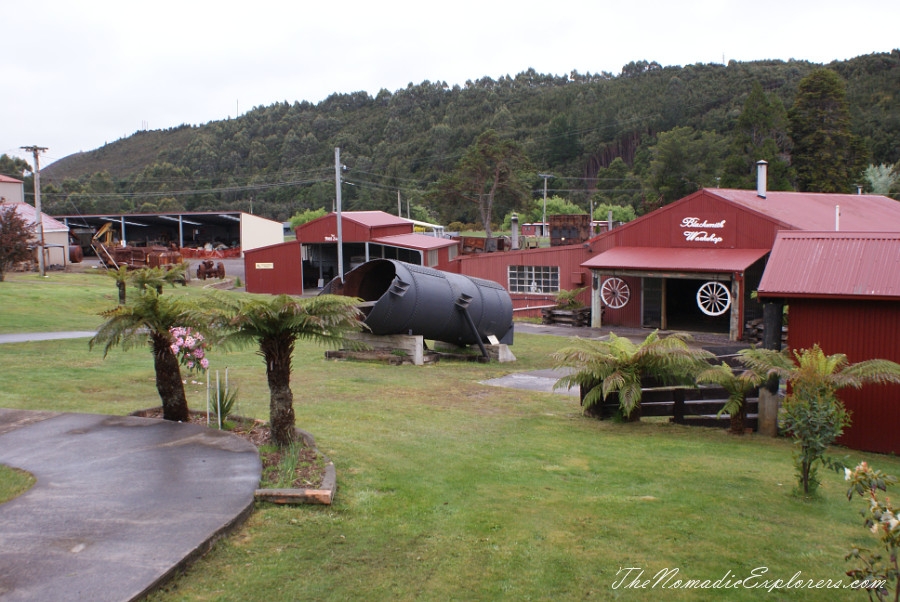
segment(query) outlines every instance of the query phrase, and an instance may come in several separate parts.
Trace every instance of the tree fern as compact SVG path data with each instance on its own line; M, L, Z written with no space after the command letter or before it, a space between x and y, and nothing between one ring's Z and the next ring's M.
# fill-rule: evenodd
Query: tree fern
M613 392L618 393L621 411L628 417L641 403L641 382L643 377L652 377L666 384L687 384L693 382L693 377L713 356L710 352L688 346L689 335L678 332L662 339L656 330L638 344L611 332L607 340L573 338L570 345L553 354L557 369L565 367L576 369L556 382L555 388L570 388L576 385L587 391L583 402L586 409L604 400Z

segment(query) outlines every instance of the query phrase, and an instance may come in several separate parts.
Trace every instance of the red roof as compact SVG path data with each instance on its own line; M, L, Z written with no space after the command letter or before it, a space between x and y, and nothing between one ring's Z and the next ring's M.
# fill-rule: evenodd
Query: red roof
M726 272L741 272L769 253L769 249L737 249L653 247L615 247L593 257L580 265L587 268L607 270L658 271L683 271L719 273Z
M411 233L413 229L412 222L381 211L346 211L341 213L342 235L344 242L366 242L378 237ZM325 242L337 242L337 214L333 212L295 228L297 239L304 244L313 244Z
M345 211L341 213L343 219L353 221L368 227L376 227L392 225L402 225L409 226L411 222L402 218L380 211Z
M718 189L706 189L702 192L716 196L783 223L793 229L822 231L836 230L835 220L836 206L840 208L840 230L861 232L900 231L900 202L881 195L865 195L768 191L765 198L760 198L754 190Z
M758 290L761 297L813 297L891 299L900 298L900 232L881 233L869 232L792 232L784 231L779 233Z
M0 183L8 183L21 184L24 183L20 180L7 176L0 174Z
M370 242L396 247L420 250L430 250L459 245L458 241L454 240L436 237L418 233L411 233L375 238Z

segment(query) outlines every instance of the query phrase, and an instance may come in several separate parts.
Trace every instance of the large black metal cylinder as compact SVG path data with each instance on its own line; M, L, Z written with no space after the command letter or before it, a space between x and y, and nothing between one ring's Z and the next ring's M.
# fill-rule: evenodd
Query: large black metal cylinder
M345 275L343 285L339 279L332 280L323 290L321 294L337 294L361 298L364 302L365 322L374 334L416 334L428 339L463 345L487 342L489 336L494 335L501 343L512 344L513 337L512 302L507 290L495 282L442 271L389 259L376 259L363 264Z

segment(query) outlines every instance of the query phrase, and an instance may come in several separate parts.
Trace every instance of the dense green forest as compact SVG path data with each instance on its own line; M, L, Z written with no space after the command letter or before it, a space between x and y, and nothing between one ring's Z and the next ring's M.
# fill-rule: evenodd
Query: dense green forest
M820 190L856 192L858 186L898 198L895 166L900 162L900 50L823 65L797 61L769 61L663 67L653 62L632 62L619 73L544 75L531 70L497 79L486 77L457 86L427 81L392 92L335 94L319 103L283 102L254 108L238 118L159 131L141 131L100 148L61 159L41 171L43 208L50 214L168 211L245 210L281 221L309 209L332 208L335 192L335 147L341 150L344 210L376 209L397 213L398 203L416 217L442 221L481 222L477 200L483 192L453 194L453 177L485 131L514 150L518 161L505 175L518 183L506 193L498 189L491 218L497 224L511 209L528 210L529 199L542 197L546 178L548 192L586 210L592 204L631 206L638 215L703 187L755 187L755 161L768 160L770 189L814 189L821 176L799 162L816 142L812 112L800 105L804 94L835 93L844 105L836 127L847 127L838 157L847 172ZM824 68L838 76L803 89L800 82ZM4 157L0 172L23 171Z

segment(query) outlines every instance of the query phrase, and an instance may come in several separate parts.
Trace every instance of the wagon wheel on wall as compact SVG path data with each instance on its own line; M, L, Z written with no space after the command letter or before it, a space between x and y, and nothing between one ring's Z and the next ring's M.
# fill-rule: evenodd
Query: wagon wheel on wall
M627 283L620 278L614 277L605 280L602 285L600 291L601 298L605 305L614 309L619 309L625 306L630 299L630 289Z
M727 287L722 283L715 281L711 281L703 284L699 289L696 296L698 306L704 314L711 316L719 316L725 313L729 308L731 304L731 296Z

